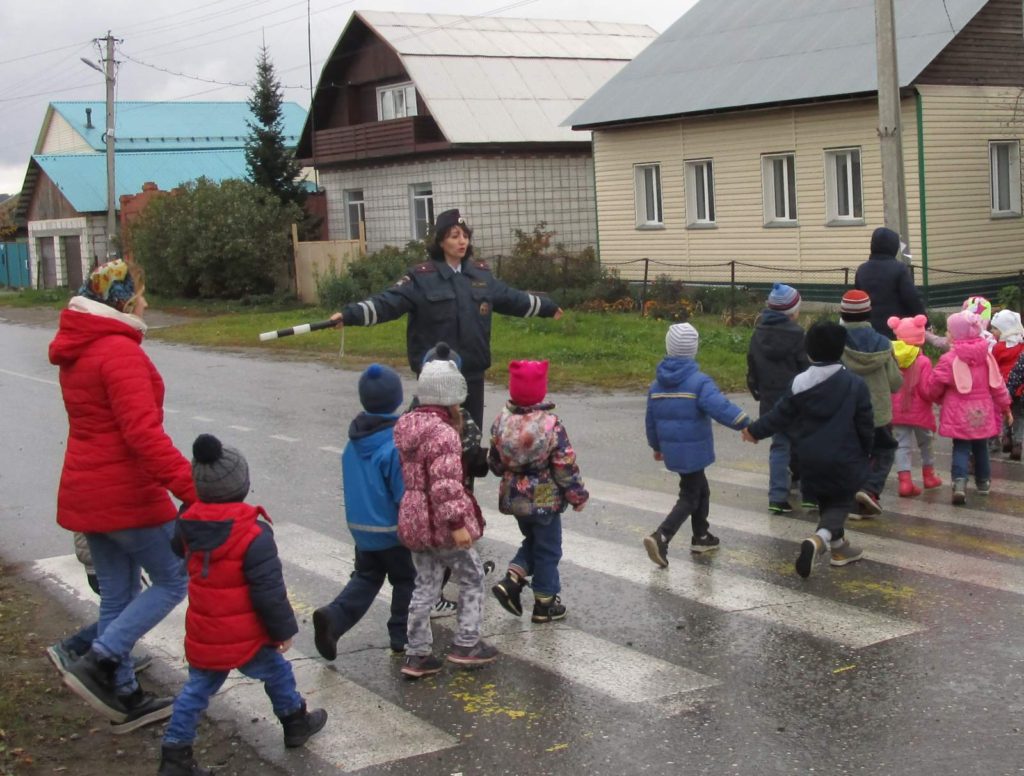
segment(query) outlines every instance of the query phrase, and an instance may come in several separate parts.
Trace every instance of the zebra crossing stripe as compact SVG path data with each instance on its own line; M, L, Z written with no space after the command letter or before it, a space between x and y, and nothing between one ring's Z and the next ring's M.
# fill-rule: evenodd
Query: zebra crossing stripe
M397 759L426 754L458 745L457 739L380 696L347 679L318 658L312 658L293 647L288 653L299 688L310 704L327 708L330 716L327 727L307 743L304 749L336 768L347 771L385 764ZM281 743L280 728L273 714L261 684L234 672L208 707L210 715L217 719L236 722L260 715L260 724L236 725L239 732L262 756L288 770L304 753L286 750ZM186 677L183 644L186 602L182 603L144 637L141 643L151 653L162 658L173 671L175 680L183 682ZM80 564L73 554L36 561L33 565L37 574L80 600L95 603L97 599L89 588Z
M933 575L960 582L1024 596L1024 568L1018 566L890 538L881 538L859 531L857 521L847 521L846 530L857 533L857 543L865 549L865 559L909 570ZM754 535L797 542L802 541L812 529L806 522L715 504L711 524ZM587 479L587 486L593 496L602 501L660 514L668 513L677 498L669 494ZM934 512L933 519L942 519L943 507L932 505Z

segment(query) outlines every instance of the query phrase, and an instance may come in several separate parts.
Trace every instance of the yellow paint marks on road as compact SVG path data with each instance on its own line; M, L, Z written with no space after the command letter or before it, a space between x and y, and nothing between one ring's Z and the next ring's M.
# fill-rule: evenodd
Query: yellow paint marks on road
M850 665L844 666L833 670L832 674L838 674L846 672L854 669L858 666L852 664Z
M899 585L884 581L848 580L836 581L837 588L851 594L861 596L877 596L890 603L912 599L917 595L917 591L912 587L904 585Z
M569 747L569 743L559 743L545 749L545 751L549 752L553 752L563 750Z
M1016 543L1003 540L990 539L966 534L954 528L943 528L919 526L906 526L896 535L901 535L919 539L939 541L946 545L955 545L952 549L956 548L984 553L988 553L1012 559L1024 559L1024 547Z
M500 698L495 684L479 682L476 677L465 674L455 677L449 684L449 694L455 699L461 702L466 713L487 717L504 716L510 719L532 721L540 717L537 713L509 705Z
M288 598L290 603L294 611L297 616L311 616L315 608L314 606L298 599L296 599L289 591Z

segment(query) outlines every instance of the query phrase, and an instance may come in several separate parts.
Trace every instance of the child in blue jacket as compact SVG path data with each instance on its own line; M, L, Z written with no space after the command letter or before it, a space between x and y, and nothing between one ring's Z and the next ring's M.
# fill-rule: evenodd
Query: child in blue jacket
M346 520L355 542L355 569L348 583L334 601L313 613L315 645L320 655L330 661L337 657L337 640L364 616L387 578L392 585L391 616L387 624L392 652L399 654L405 651L408 610L416 575L409 550L400 544L397 535L398 506L404 492L400 462L394 441L393 429L398 417L396 413L403 401L401 380L395 371L386 366L371 364L360 377L358 391L363 410L349 425L349 439L341 458Z
M728 400L712 379L701 371L695 359L699 342L698 332L690 323L671 325L666 336L666 356L657 367L656 378L649 389L646 414L646 432L655 460L664 461L666 468L680 475L679 498L656 532L644 538L644 545L652 561L660 567L668 567L667 548L674 535L689 517L692 530L691 552L702 553L717 548L720 540L708 531L710 491L704 469L715 461L711 418L735 430L743 430L751 421L742 409Z

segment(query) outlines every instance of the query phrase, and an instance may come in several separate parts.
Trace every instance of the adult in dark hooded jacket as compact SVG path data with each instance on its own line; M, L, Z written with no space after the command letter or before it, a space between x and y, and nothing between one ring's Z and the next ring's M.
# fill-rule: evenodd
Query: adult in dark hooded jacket
M854 497L866 474L874 437L874 421L869 391L864 381L840 363L846 341L846 331L834 322L813 324L807 333L807 352L813 364L794 379L791 387L770 412L751 424L744 432L744 439L755 441L783 431L791 436L802 463L802 487L819 504L820 516L815 534L803 542L796 564L798 575L808 577L815 561L826 553L831 553L831 565L839 566L859 560L863 553L844 538L845 521L854 504Z
M901 244L899 233L884 227L879 227L872 233L870 257L857 268L854 288L864 291L870 296L872 303L870 322L875 330L891 340L896 337L887 324L888 318L894 316L903 318L925 313L925 307L914 283L908 266L897 258Z

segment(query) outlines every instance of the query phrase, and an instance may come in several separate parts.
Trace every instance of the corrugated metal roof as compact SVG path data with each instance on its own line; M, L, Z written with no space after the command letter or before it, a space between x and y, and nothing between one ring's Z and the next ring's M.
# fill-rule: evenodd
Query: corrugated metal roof
M640 119L872 92L877 89L874 3L870 0L702 0L602 87L566 120L567 125L582 127ZM910 85L927 66L985 4L986 0L895 0L900 86Z
M396 51L420 95L449 142L456 144L558 142L579 142L585 138L560 125L564 118L653 40L658 32L645 25L625 25L596 22L358 11L356 15Z
M116 146L118 152L242 148L249 133L247 122L253 118L247 102L118 101L115 106ZM105 151L103 140L106 107L103 102L77 101L51 102L52 109L57 112L97 151ZM296 145L306 118L306 110L295 102L282 103L283 126L286 142L292 146ZM86 128L86 107L92 110L92 128Z
M204 176L216 182L230 178L245 179L248 173L243 149L222 149L217 150L144 152L117 154L115 169L115 192L118 199L121 195L139 193L146 182L155 182L160 189L167 190ZM105 154L67 154L63 155L33 155L33 159L79 213L106 211L107 206Z

